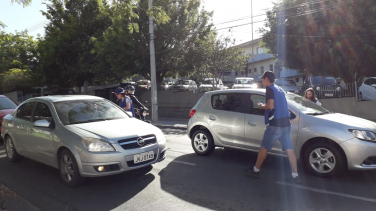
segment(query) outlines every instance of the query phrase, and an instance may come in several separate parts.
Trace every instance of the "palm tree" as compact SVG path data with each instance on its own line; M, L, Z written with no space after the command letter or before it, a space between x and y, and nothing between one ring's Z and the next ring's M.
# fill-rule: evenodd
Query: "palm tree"
M29 6L29 4L33 1L31 0L11 0L12 5L14 2L15 2L24 6L25 8L25 6Z

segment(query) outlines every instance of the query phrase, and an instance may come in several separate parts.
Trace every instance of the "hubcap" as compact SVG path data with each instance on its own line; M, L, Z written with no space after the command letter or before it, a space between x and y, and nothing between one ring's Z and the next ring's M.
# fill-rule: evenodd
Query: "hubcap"
M311 167L316 171L320 173L328 173L332 171L335 167L336 163L336 160L334 154L329 150L325 148L316 148L310 153L309 160Z
M72 159L68 156L69 155L64 154L61 159L61 172L64 179L68 182L69 182L73 179L74 175L74 168Z
M12 140L9 138L8 138L6 142L6 150L8 158L13 158L14 152L14 148Z
M205 152L207 150L208 146L208 140L205 134L201 133L198 133L194 138L194 147L200 152Z

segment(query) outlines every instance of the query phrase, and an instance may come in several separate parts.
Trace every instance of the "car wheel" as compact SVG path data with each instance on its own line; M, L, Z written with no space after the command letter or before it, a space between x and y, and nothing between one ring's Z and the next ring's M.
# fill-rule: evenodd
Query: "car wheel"
M9 136L7 136L5 140L5 150L7 157L9 161L14 162L20 160L22 158L17 152L14 145L12 138Z
M199 130L195 132L191 138L192 146L195 152L200 155L207 155L211 154L214 150L215 148L213 139L211 135L208 131L203 130Z
M64 150L60 153L59 158L59 169L61 178L64 183L69 186L74 187L79 185L83 182L83 178L80 174L78 168L77 163L72 153L68 150Z
M331 144L326 142L320 143L315 143L310 146L305 150L304 157L304 167L308 172L321 177L332 177L337 175L345 170L345 158L340 151L336 147Z

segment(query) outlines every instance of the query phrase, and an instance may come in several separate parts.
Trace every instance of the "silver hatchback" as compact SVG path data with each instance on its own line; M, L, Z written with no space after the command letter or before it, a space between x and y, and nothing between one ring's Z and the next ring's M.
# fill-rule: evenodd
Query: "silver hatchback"
M376 170L376 123L363 119L347 115L331 112L293 93L285 93L291 115L291 139L297 158L301 160L306 170L318 176L334 176L346 169L355 170ZM188 125L188 134L191 139L191 143L195 152L200 155L209 155L217 146L252 151L258 151L266 127L264 123L264 111L258 108L257 103L265 101L265 89L248 89L246 90L233 90L215 91L206 93L191 110ZM278 141L269 153L272 154L285 156Z
M30 99L19 105L13 113L3 117L3 129L1 134L5 142L6 155L10 161L15 161L24 156L59 169L62 180L69 186L75 186L81 183L84 177L95 177L116 174L126 171L143 167L164 160L166 149L166 140L161 130L149 124L131 117L119 107L111 102L102 98L91 96L51 96Z

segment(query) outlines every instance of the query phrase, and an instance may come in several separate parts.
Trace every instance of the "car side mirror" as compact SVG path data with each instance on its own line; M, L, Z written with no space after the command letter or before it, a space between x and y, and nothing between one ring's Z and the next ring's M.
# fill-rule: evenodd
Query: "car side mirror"
M372 84L371 86L375 88L376 88L376 84Z
M51 123L44 119L43 120L39 120L35 121L33 125L34 127L38 127L49 128Z

